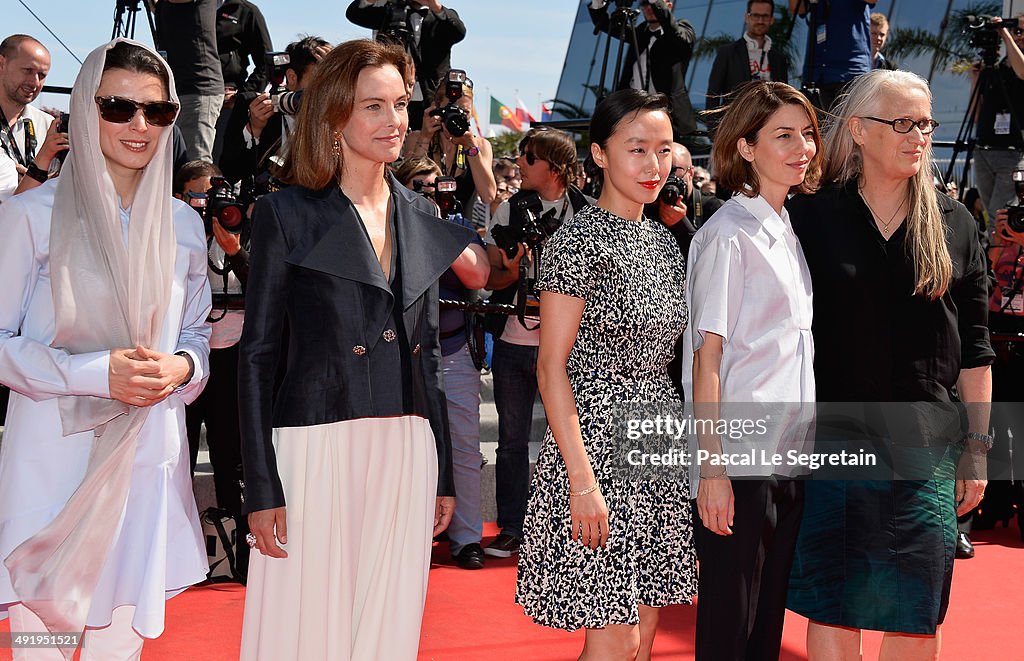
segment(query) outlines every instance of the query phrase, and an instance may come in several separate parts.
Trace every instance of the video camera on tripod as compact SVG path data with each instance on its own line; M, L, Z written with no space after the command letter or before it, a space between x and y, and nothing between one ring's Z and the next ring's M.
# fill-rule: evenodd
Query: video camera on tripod
M999 30L1005 28L1011 30L1021 27L1021 21L1017 18L1004 18L994 21L994 17L986 16L966 15L965 20L967 29L970 35L969 47L982 51L982 58L986 65L993 66L998 59L998 52L1000 44Z

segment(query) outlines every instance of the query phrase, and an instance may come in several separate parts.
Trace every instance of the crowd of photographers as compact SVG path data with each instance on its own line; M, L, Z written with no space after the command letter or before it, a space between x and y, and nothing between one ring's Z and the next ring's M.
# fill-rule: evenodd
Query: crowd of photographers
M409 81L411 130L394 173L399 183L434 200L440 215L478 230L480 237L441 278L441 339L459 506L448 533L454 558L461 568L482 568L485 554L505 558L518 552L528 496L529 442L537 393L536 367L540 325L531 291L546 239L598 195L601 183L593 167L579 159L577 143L568 133L543 126L527 131L514 153L494 155L491 143L473 130L473 80L451 65L451 49L467 32L457 12L435 0L353 0L346 11L348 21L403 44L417 75ZM156 36L174 73L182 108L175 130L175 194L195 207L204 220L209 241L209 275L214 301L210 383L188 412L187 428L194 469L203 424L210 450L218 506L235 518L243 538L237 372L248 262L249 211L254 200L283 186L274 176L293 133L304 87L331 44L308 35L275 52L260 8L247 0L161 0L155 2ZM992 52L1002 43L1007 54L977 67L981 92L974 159L977 188L963 197L991 242L994 273L993 326L997 341L1024 333L1024 142L1017 104L1024 98L1024 25L1001 26L994 20L983 32ZM706 169L694 165L691 149L706 148L684 81L696 38L690 22L674 18L670 0L641 0L638 11L625 1L584 0L595 27L623 43L626 55L616 64L614 85L663 92L671 99L674 134L671 175L657 202L645 211L671 229L684 255L695 232L728 198ZM67 147L66 115L55 119L32 105L49 71L49 54L41 42L24 35L12 35L0 44L0 201L58 175L62 153ZM864 70L896 67L882 52L889 26L883 15L870 13L874 1L831 2L834 11L822 13L824 4L790 0L790 10L808 21L811 42L802 81L819 107L827 108L841 86ZM731 93L748 80L790 80L787 59L767 35L778 7L768 0L746 2L743 36L717 50L708 85L707 110L727 104ZM480 373L491 371L499 426L496 468L497 538L483 549L480 507ZM1024 401L1017 376L1024 367L1024 343L1005 341L995 377L997 401ZM993 489L986 525L1013 510L1008 483ZM244 577L247 547L241 543L236 574ZM705 118L713 138L715 113Z

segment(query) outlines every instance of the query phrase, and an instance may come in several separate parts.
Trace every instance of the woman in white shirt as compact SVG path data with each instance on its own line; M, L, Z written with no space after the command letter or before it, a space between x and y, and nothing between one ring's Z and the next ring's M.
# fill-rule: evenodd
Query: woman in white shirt
M756 449L772 454L802 449L808 434L799 402L814 402L811 326L811 282L806 262L783 205L791 192L805 189L820 173L820 138L813 108L804 96L785 83L756 81L743 87L719 124L713 155L720 184L738 192L695 235L690 247L686 288L692 322L683 340L684 387L699 419L716 419L734 404L752 403L754 408L733 408L732 413L755 414L758 405L771 404L777 411L757 444L700 434L700 447L710 458L700 463L695 532L700 563L696 644L696 659L776 658L780 649L789 569L802 511L802 485L787 478L785 467L728 465L724 461Z

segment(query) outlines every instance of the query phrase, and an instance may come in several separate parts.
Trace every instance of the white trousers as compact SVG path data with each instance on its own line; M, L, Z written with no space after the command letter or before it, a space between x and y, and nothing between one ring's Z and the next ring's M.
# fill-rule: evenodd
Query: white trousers
M121 606L113 611L110 625L102 628L87 628L82 640L80 661L135 661L141 658L144 639L132 628L135 606ZM9 606L9 613L11 633L45 633L46 629L42 622L31 610L20 604ZM13 661L66 661L62 652L56 648L13 648Z

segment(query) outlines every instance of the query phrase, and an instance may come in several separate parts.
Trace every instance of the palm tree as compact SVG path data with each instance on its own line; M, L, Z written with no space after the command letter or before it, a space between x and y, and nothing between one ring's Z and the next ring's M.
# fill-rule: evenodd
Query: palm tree
M928 76L929 82L937 71L950 70L955 74L962 74L972 69L969 65L978 60L978 50L970 45L972 34L967 28L969 22L967 16L989 16L1001 14L1003 3L991 0L981 0L961 9L951 11L937 33L917 28L897 28L893 30L885 49L886 55L898 60L919 57L932 57Z

